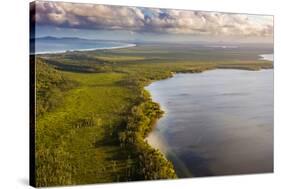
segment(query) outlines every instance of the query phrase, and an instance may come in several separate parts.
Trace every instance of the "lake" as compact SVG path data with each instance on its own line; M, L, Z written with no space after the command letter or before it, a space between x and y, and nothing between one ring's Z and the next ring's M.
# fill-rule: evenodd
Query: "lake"
M148 143L155 148L157 148L172 162L179 177L195 176L205 176L258 173L273 172L273 69L257 71L233 70L217 69L194 74L177 74L171 78L154 82L145 88L151 93L153 101L158 102L165 113L163 117L158 121L154 129L147 138Z

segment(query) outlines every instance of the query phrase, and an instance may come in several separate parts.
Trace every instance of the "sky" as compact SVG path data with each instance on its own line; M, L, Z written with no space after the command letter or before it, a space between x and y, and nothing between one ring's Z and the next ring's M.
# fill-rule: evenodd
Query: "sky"
M32 18L36 25L36 37L52 36L57 37L76 37L93 39L112 40L146 41L177 42L202 41L210 42L273 43L273 16L265 15L259 15L237 14L213 12L150 8L105 5L93 4L84 4L60 2L55 2L37 1L35 5L35 13Z

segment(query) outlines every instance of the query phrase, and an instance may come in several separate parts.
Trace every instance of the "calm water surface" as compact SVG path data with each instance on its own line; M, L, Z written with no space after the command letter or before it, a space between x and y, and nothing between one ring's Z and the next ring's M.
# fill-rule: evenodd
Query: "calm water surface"
M173 163L179 177L187 177L191 172L193 176L208 176L215 175L261 173L273 171L273 70L250 71L238 70L226 70L218 69L195 74L177 74L172 78L155 82L150 85L146 88L151 94L154 101L160 103L161 107L165 112L164 116L159 120L155 129L147 138L148 142L154 147L160 149Z

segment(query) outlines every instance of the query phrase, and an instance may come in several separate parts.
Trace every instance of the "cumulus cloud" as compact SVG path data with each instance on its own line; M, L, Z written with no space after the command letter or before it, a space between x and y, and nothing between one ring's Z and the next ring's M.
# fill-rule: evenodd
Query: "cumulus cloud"
M51 2L37 1L35 6L36 8L36 13L34 18L37 24L44 25L50 25L60 27L86 29L122 30L128 30L132 32L151 32L170 33L181 34L204 35L249 36L273 36L273 18L270 16L259 16L236 14L230 14L214 12L190 11L166 9L144 8L117 6L85 4L79 4L59 2Z

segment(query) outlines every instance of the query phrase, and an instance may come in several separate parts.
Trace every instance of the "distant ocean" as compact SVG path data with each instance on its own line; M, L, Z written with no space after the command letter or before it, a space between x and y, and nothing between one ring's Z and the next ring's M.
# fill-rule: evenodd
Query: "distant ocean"
M31 52L31 54L38 54L57 53L61 53L69 51L86 51L104 49L108 49L123 48L136 46L135 44L119 42L108 41L98 40L94 40L75 38L61 38L49 37L46 37L42 38L37 38L32 40L31 45L32 45L36 45L31 48L35 49L35 51L36 52Z

